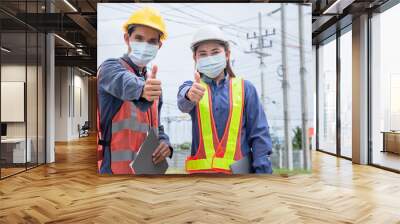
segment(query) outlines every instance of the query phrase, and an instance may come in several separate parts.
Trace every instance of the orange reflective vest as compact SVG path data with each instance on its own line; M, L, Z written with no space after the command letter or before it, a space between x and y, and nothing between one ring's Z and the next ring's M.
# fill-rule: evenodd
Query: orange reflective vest
M218 135L216 129L212 109L212 104L210 88L206 83L201 82L201 85L207 89L204 95L197 105L196 110L198 118L199 138L199 145L195 155L193 156L189 156L186 160L186 171L189 173L215 173L219 172L226 173L231 173L230 165L236 161L242 159L241 146L241 132L244 102L244 81L240 78L230 78L229 82L230 112L222 139L218 139Z
M111 155L111 169L113 174L134 174L134 170L129 165L134 159L140 147L146 138L149 128L154 128L158 134L158 102L157 99L147 111L142 111L134 105L133 101L124 101L118 112L113 116L112 121L111 134L112 132L111 141L107 142L102 141L101 128L100 130L99 111L98 115L97 123L99 135L98 133L98 167L99 171L102 163L103 155L103 147L106 145L110 147ZM127 63L122 60L119 61L134 75L134 70Z

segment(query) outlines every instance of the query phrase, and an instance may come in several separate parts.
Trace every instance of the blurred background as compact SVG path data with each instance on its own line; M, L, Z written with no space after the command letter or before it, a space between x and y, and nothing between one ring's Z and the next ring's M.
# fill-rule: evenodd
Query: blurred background
M158 78L162 80L164 104L161 115L161 120L175 148L174 156L170 163L169 173L183 173L185 158L190 154L191 140L191 123L190 116L179 111L176 100L179 86L186 80L192 80L194 75L194 63L190 45L194 32L203 25L212 24L218 26L230 40L232 67L236 74L250 81L255 85L266 112L273 144L273 153L271 158L275 173L298 172L306 172L310 170L310 151L314 133L314 104L315 76L313 72L311 33L311 4L258 4L254 3L242 4L194 4L188 3L166 4L99 3L97 7L98 12L97 23L97 67L107 58L118 58L128 51L123 39L122 25L134 11L145 6L157 8L165 19L169 36L164 43L156 58L149 66L156 63L159 67Z

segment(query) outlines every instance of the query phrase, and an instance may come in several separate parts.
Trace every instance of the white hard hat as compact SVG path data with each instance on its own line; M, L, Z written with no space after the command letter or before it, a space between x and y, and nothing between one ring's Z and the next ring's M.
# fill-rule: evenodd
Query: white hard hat
M197 47L199 43L206 41L211 40L221 41L227 47L229 47L228 41L223 33L218 27L211 25L206 25L208 26L201 27L195 34L192 41L191 46L192 51L194 51L195 47Z

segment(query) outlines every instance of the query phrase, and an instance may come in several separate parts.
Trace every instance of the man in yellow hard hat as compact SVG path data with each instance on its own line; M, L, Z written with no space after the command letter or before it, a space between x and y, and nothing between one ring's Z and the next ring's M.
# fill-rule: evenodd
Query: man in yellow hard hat
M162 17L157 10L146 7L136 11L123 26L124 32L124 40L127 46L127 54L117 59L109 59L102 63L98 71L98 128L99 132L98 151L98 166L100 174L134 174L135 172L129 165L135 158L137 152L144 141L149 130L154 129L159 136L160 144L153 154L153 161L156 165L168 157L172 157L172 148L169 143L169 139L160 123L160 112L162 104L161 83L157 78L157 66L153 66L150 72L146 70L146 65L155 58L158 52L167 36L165 24Z

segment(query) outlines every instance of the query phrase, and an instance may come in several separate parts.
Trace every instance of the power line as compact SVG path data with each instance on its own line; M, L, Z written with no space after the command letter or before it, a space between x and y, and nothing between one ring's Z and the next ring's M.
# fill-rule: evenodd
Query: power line
M213 18L219 21L223 21L228 22L225 20L223 20L215 16L198 9L197 9L192 6L188 4L184 6L175 8L171 6L167 6L171 9L170 10L160 11L160 13L174 17L183 19L186 21L180 21L175 19L167 18L168 20L185 25L189 25L189 27L193 28L192 25L203 25L204 23L218 25L222 29L229 28L242 33L246 33L252 27L244 26L238 26L237 24L250 21L258 18L256 17L258 16L246 18L245 19L226 24L222 23L214 22L210 21L186 12L180 10L187 7L191 9ZM109 8L130 14L133 12L125 8L120 8L114 7L110 5L105 6ZM142 7L129 3L125 3L126 7L131 8L135 10ZM297 36L293 35L289 33L285 33L285 35L288 35L290 40L296 41L298 40ZM184 17L168 13L167 12L171 11L177 11L184 15L189 17ZM278 11L281 9L276 9L270 12L262 14L270 17L276 19L270 15L274 14L273 13ZM203 22L200 24L187 22L187 21L198 22ZM121 19L126 19L125 17L121 17ZM197 19L198 20L193 20L193 17ZM281 32L278 28L277 31ZM233 35L236 36L238 35Z
M257 35L255 31L251 37L248 32L247 35L247 40L256 39L258 40L257 47L253 47L251 43L250 46L250 51L245 51L245 53L252 54L256 54L260 60L259 63L261 74L260 73L261 79L261 97L263 108L265 107L265 96L264 79L264 75L263 70L265 66L264 62L264 58L268 56L270 56L270 54L264 52L264 49L272 47L272 43L271 39L268 46L264 44L265 38L270 36L275 35L275 30L271 33L267 30L266 29L263 33L262 26L262 16L260 11L258 14L258 33Z
M203 23L210 23L216 25L217 25L231 35L241 39L244 39L245 37L233 33L225 29L225 28L229 28L235 30L235 31L245 33L246 27L241 27L236 24L252 20L256 18L257 17L252 17L241 20L235 22L230 24L226 24L209 21L197 16L193 17L197 18L197 20L190 20L193 21L197 21L201 23L195 23L187 22L188 18L184 17L180 17L180 18L184 18L186 21L181 21L174 19L168 18L164 18L168 21L184 25L188 27L193 28L193 25L197 27L203 25ZM212 16L215 19L220 19L216 17L204 12L189 5L185 6L186 7L190 7L190 8L208 16ZM170 10L175 10L187 16L192 16L193 15L183 11L178 8L174 8L170 6L167 7L173 8ZM128 13L131 13L131 11L124 8L117 8L110 6L107 7L111 8L124 11ZM172 38L176 38L190 35L190 33L186 33L186 34L177 35L176 37L172 37ZM240 46L236 44L232 45L240 50L243 51L245 50ZM297 43L297 37L295 38L294 36L289 39L296 41ZM126 6L130 7L134 7L133 5L129 4ZM268 13L263 14L268 16L272 13L271 12L269 13ZM108 44L108 46L117 45L119 44ZM175 17L177 17L177 15L175 15L169 14ZM140 8L141 7L135 6L138 7L134 9ZM272 50L277 51L279 50L272 49Z

